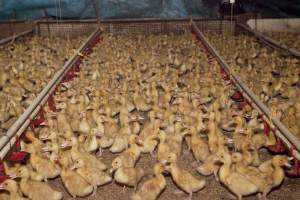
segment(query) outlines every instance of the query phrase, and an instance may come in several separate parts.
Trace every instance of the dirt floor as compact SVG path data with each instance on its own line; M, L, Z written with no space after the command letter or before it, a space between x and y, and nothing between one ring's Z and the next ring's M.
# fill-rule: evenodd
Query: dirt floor
M185 144L183 150L184 153L180 160L180 166L188 170L197 177L201 178L206 180L206 187L202 190L196 193L194 193L192 199L210 200L214 199L227 200L235 199L235 197L229 193L227 189L215 180L213 176L209 177L205 177L198 174L189 164L194 161L192 154L187 152ZM118 185L115 183L110 183L106 185L98 188L96 196L90 196L83 198L77 198L75 199L98 200L130 200L130 195L134 192L134 188L126 188L123 192L123 186ZM300 179L294 179L286 178L283 183L282 186L273 191L268 195L268 199L273 200L281 200L285 199L292 200L300 200ZM180 191L172 181L171 177L166 173L167 187L163 192L158 199L161 200L183 200L188 198L188 195ZM143 154L137 164L137 166L141 166L145 169L146 173L152 173L152 168L155 162L155 158L153 158L148 154ZM61 191L64 191L64 199L71 199L71 195L68 195L60 179L57 179L50 182L53 187ZM105 150L102 156L102 160L110 167L112 160L118 155L116 154L114 155L107 150ZM251 200L258 199L256 195L248 197L242 199ZM148 178L146 177L140 182L139 187ZM265 155L262 157L268 157L267 153L262 153Z

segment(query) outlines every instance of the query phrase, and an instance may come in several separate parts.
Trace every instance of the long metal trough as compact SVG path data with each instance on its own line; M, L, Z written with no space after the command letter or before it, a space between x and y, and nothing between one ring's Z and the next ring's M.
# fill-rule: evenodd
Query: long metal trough
M0 40L0 45L3 45L8 43L12 41L22 37L30 34L34 32L34 29L30 29L12 36L4 38Z
M241 80L238 76L233 73L228 65L221 57L217 51L210 43L199 29L194 21L191 22L193 31L195 32L198 37L203 43L208 50L221 66L226 73L231 79L234 83L237 88L256 110L262 115L264 120L268 122L271 126L271 127L275 129L274 133L279 137L292 152L293 155L300 161L300 142L277 118L271 118L271 113L267 106L261 102L258 98Z
M55 73L53 78L49 82L46 86L39 94L32 103L18 119L9 129L5 135L0 138L0 159L4 159L4 158L14 145L17 139L24 131L28 127L30 123L36 116L39 112L42 107L47 101L50 96L55 90L58 85L74 64L80 60L82 55L86 49L90 48L89 47L100 36L101 32L98 27L85 41L69 60L65 63L63 67Z
M238 23L237 26L242 29L250 33L254 36L261 41L274 48L278 49L287 53L293 56L300 58L300 52L293 48L289 47L288 46L277 41L263 34L258 32L258 31L252 29L246 25Z

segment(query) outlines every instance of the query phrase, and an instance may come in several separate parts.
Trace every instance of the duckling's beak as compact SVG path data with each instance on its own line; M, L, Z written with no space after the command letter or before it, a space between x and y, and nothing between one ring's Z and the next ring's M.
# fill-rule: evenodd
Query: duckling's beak
M181 122L182 120L180 116L175 116L175 121L177 122Z
M13 174L9 175L9 178L12 179L16 179L17 177L17 175L16 174Z
M60 146L61 148L65 148L71 146L66 142L62 143Z
M48 125L46 121L44 121L39 125L42 126L47 126Z
M50 138L47 136L41 136L43 135L39 136L39 139L42 141L48 140Z
M234 142L235 141L231 138L227 138L227 143L229 144L233 144Z
M50 147L48 146L44 146L46 147L42 147L42 151L45 152L49 152L50 151Z
M113 174L116 169L114 169L113 167L109 169L109 173L112 174Z
M75 164L73 164L70 168L71 170L75 170L76 168Z
M285 166L289 168L293 167L292 166L288 161L284 163Z

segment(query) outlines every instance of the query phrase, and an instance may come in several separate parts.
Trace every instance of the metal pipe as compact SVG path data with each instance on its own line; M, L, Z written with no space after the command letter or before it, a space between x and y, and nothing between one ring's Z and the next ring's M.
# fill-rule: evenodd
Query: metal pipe
M3 45L13 40L14 39L16 39L29 34L32 33L33 33L34 29L29 29L31 30L27 30L18 34L14 36L10 36L6 38L0 40L0 45Z
M297 157L297 159L300 159L300 141L276 118L271 119L271 115L270 111L258 98L241 80L241 79L231 72L230 68L227 63L223 60L219 54L200 31L194 21L192 21L192 28L200 39L204 42L203 43L210 52L216 59L221 66L225 71L226 73L230 75L231 79L235 82L237 87L244 95L245 96L249 98L250 102L252 102L255 108L268 119L269 122L272 122L278 131L275 131L275 134L283 140L289 148L295 148L296 151L294 152Z
M276 48L287 52L292 55L296 57L300 57L300 52L293 48L287 46L287 45L279 43L279 42L269 37L262 34L255 30L253 30L249 27L245 25L241 24L237 24L237 26L241 28L254 35L255 37L271 46L276 47Z
M61 69L56 72L54 76L46 86L39 94L32 103L18 119L9 129L5 136L9 139L0 143L0 158L3 159L14 144L9 141L17 135L20 136L28 126L30 122L38 113L43 104L46 102L51 93L52 93L68 71L72 66L79 58L78 52L82 53L88 46L91 41L101 33L99 28L97 28L85 41L80 47L76 53L67 61Z

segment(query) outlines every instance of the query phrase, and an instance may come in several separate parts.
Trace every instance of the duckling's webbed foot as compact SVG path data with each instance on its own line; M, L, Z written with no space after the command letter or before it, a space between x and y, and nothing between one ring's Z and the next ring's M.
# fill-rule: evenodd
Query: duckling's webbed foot
M103 151L101 147L100 147L96 155L98 157L102 157L102 155Z
M199 165L200 164L196 161L192 161L194 162L190 162L192 163L190 164L193 169L196 169Z
M122 191L124 194L126 191L126 186L124 184Z
M188 200L192 200L192 194L194 193L190 193L188 198L186 199Z
M92 196L95 196L97 192L97 186L93 186L93 191Z
M184 193L184 192L178 189L177 188L174 192L174 194L176 194L180 195Z

